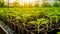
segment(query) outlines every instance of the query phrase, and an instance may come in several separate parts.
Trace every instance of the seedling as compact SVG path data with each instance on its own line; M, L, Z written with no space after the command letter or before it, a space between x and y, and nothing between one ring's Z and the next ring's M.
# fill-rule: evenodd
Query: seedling
M43 18L39 18L41 19L37 19L37 21L32 21L28 23L35 25L38 29L38 34L40 31L40 25L43 24L47 24L48 22L48 20Z

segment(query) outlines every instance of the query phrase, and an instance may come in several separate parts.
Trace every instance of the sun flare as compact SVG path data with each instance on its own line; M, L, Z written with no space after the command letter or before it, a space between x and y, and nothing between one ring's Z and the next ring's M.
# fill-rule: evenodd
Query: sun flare
M25 0L26 3L29 3L30 0Z
M21 6L25 6L23 5L25 4L29 5L30 4L34 6L35 4L38 0L9 0L9 3L12 4L15 2L18 2ZM42 4L42 0L39 0L39 5ZM8 0L4 0L6 4L8 4Z
M20 2L23 3L23 2L30 3L37 1L35 0L18 0L19 4ZM16 1L17 0L9 0L10 3L12 3ZM6 2L8 2L8 0L3 0Z

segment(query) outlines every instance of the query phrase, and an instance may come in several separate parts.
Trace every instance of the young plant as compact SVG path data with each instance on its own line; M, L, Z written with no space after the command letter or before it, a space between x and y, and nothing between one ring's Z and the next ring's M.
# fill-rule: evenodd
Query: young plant
M32 21L28 23L35 25L38 29L38 34L40 31L40 25L45 24L49 23L48 22L48 20L43 18L39 18L41 19L37 19L37 21Z
M52 23L53 17L52 19L53 15L52 17L53 13L52 15L49 11L46 13L46 15L49 19L50 20L50 24L53 24ZM50 26L51 26L52 25L50 25Z
M25 26L27 24L25 24L28 20L28 19L31 15L32 14L25 13L22 15L23 21L23 25Z
M38 28L38 34L40 31L40 21L36 22L37 21L32 21L28 23L34 25Z
M47 29L48 31L48 26L49 20L47 19L42 18L41 24L46 24Z

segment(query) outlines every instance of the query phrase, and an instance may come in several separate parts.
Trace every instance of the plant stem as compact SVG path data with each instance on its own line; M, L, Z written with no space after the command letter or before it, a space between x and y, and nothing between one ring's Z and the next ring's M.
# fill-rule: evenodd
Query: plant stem
M43 33L46 34L47 34L47 32Z
M39 25L38 23L38 34L40 32Z
M58 17L56 17L56 24L58 21Z
M50 27L52 24L52 18L50 18Z
M46 24L47 28L48 31L48 24Z

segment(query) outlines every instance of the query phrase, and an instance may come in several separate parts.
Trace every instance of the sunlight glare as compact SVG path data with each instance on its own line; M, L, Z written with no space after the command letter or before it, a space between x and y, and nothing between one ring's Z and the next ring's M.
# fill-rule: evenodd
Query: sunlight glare
M26 3L29 3L30 0L25 0Z
M18 1L23 7L24 4L24 0L20 0Z

